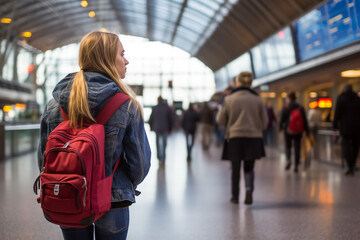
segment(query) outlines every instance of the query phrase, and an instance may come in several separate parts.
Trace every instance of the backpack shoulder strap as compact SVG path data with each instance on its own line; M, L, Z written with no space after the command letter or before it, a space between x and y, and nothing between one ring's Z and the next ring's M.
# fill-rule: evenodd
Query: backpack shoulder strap
M123 105L130 97L127 95L123 93L118 93L111 97L110 99L101 110L97 115L96 118L95 117L97 123L104 125L116 111L119 107Z
M118 108L124 104L129 98L129 96L125 94L119 92L110 98L110 99L100 111L95 118L97 123L104 125L115 112ZM68 115L64 110L60 107L62 117L64 121L65 121L69 120Z
M61 107L60 105L61 114L63 119L63 121L65 121L69 120L68 115Z

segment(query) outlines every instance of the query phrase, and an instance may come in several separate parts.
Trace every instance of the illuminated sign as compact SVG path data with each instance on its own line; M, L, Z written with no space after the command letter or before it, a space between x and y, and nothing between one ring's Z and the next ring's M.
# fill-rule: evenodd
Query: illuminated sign
M318 101L318 107L321 108L331 108L332 106L332 99L330 98L320 98Z
M13 109L12 106L8 105L5 105L3 108L4 113L5 112L8 112Z
M316 101L311 102L309 104L309 108L313 109L318 107L318 102Z

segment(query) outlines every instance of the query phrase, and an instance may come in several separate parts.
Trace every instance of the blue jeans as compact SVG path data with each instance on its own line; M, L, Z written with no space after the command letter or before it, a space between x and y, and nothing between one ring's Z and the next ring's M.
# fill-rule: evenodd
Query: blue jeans
M62 232L63 234L64 240L94 240L94 225L95 227L95 240L126 240L127 236L128 229L129 223L129 208L121 208L119 209L112 209L102 217L93 224L87 227L83 228L75 228L61 227Z
M157 158L162 161L165 161L166 155L167 136L167 133L156 133L156 140L157 154Z
M190 159L191 159L191 152L194 144L195 138L195 133L186 132L185 134L186 138L187 152L187 158Z

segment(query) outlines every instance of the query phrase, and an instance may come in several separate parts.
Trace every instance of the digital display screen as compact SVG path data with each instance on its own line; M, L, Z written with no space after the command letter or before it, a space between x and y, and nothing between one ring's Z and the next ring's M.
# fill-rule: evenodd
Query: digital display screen
M252 49L251 52L253 60L255 75L256 78L261 77L268 74L292 65L296 64L295 56L295 52L293 44L292 35L290 30L291 29L287 27L271 37Z
M360 0L331 0L321 7L312 11L301 18L295 23L296 38L298 47L298 53L300 61L303 61L322 54L342 46L344 46L360 39Z

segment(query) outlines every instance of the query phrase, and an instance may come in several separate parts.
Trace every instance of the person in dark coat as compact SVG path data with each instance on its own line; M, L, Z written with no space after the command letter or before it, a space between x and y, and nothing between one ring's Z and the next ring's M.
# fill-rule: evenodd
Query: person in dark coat
M280 131L284 130L285 147L287 163L285 169L285 170L289 170L291 167L291 150L292 142L294 142L295 156L295 163L294 172L297 173L298 171L298 167L300 163L300 155L302 132L298 133L291 133L288 129L290 121L290 116L292 111L296 109L300 108L300 110L303 122L303 128L307 135L309 135L309 131L308 124L306 116L304 109L301 105L296 102L296 96L295 92L290 92L287 97L288 99L288 104L282 109L281 113L280 122L280 127L279 125Z
M156 139L157 157L161 164L165 162L166 155L167 135L171 132L173 124L172 112L170 108L166 103L160 95L158 98L158 103L152 110L149 120L150 129L156 133Z
M354 175L355 166L358 153L359 149L360 139L360 99L357 95L352 89L352 86L349 84L345 84L343 88L343 92L338 98L336 104L333 126L334 131L339 128L342 139L342 154L346 161L348 166L348 171L347 169L346 175Z
M187 160L190 161L191 159L191 154L192 148L194 144L196 128L196 125L199 120L199 114L196 112L192 103L190 103L189 106L188 110L185 111L183 116L182 123L182 127L184 131L186 136L187 152Z
M271 146L273 138L274 131L275 125L276 127L277 120L276 116L273 110L272 104L269 100L269 102L267 102L266 110L268 115L268 125L265 131L264 132L264 137L266 145Z
M203 149L209 149L210 146L212 141L212 131L214 123L214 120L213 111L210 107L208 102L204 102L204 104L199 114L200 116L201 129L202 141L202 145Z

